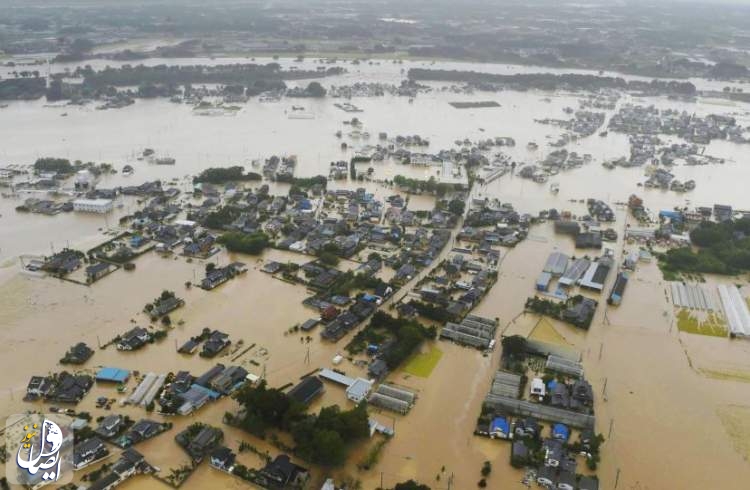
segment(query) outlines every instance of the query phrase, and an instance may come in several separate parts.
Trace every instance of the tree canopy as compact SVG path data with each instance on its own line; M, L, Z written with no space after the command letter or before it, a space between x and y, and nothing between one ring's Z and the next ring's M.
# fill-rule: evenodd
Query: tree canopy
M241 232L227 232L219 237L218 242L225 245L229 251L234 252L243 253L251 255L259 255L270 243L269 237L264 232L257 232L248 234Z
M689 247L682 247L669 250L660 257L664 268L671 271L680 272L734 274L750 270L750 218L744 218L734 221L727 221L720 223L704 222L690 232L691 243L700 248L696 251Z
M206 183L219 184L236 181L258 181L262 180L262 176L259 174L251 172L245 174L243 166L232 166L230 167L218 167L208 168L204 170L198 175L193 178L193 183Z
M245 386L232 396L244 409L238 422L240 428L263 438L267 429L273 428L290 431L296 444L295 454L310 462L326 466L336 466L345 463L349 443L369 436L369 419L365 402L350 410L342 410L336 405L322 408L318 415L305 413L305 407L292 400L280 390L268 387L263 380L258 386Z
M39 158L35 161L34 166L35 171L40 172L56 172L62 174L68 174L74 172L74 167L68 159L60 158L46 157L44 158Z
M408 480L408 481L396 484L393 490L432 490L429 486L417 482L413 480Z

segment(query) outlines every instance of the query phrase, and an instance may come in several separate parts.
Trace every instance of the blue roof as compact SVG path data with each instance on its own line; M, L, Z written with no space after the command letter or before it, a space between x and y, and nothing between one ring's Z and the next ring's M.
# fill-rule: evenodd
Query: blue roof
M683 217L681 213L677 211L667 210L662 210L658 213L660 217L666 217L672 220L682 221Z
M552 432L554 437L560 439L566 440L569 438L570 432L567 426L560 423L558 423L553 425Z
M492 420L490 427L490 432L500 431L505 434L509 434L509 424L506 418L502 417L498 417Z
M96 380L100 381L121 383L126 382L129 377L129 371L117 368L111 367L103 367L96 375Z
M203 392L209 396L209 398L214 399L212 400L218 399L221 395L221 394L215 391L196 384L191 385L191 389L196 389L194 390Z
M366 293L361 297L362 300L370 302L376 302L378 298L377 296Z
M552 380L547 383L547 388L550 390L554 389L556 387L557 383L555 380Z

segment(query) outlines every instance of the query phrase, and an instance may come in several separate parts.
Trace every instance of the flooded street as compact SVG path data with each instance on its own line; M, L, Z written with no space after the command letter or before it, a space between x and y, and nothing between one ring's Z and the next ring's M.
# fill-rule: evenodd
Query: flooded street
M315 331L309 344L288 329L312 317L315 311L301 305L311 292L259 271L266 261L306 263L310 256L269 249L258 258L222 252L206 261L146 254L136 260L135 271L119 270L90 287L22 274L17 257L24 254L43 254L69 246L84 250L109 238L104 233L138 205L133 198L120 197L122 206L106 216L72 213L47 216L14 211L26 197L0 198L0 417L45 405L22 402L29 376L62 370L57 360L77 341L98 347L134 326L150 324L142 308L164 290L173 290L187 304L170 315L173 327L166 338L133 353L99 348L85 370L107 365L156 374L188 370L197 377L218 362L227 363L246 347L255 346L234 362L278 388L319 368L328 367L346 343L325 343ZM606 306L606 293L597 296L600 306L588 332L554 321L543 324L521 313L547 257L553 250L576 256L573 239L554 233L551 222L531 227L529 238L512 249L502 248L497 283L472 313L499 320L501 334L530 336L578 351L596 396L596 431L605 437L598 475L603 489L704 489L743 490L750 478L750 342L683 333L677 329L667 286L655 262L639 264L620 307ZM210 166L251 165L251 161L275 155L297 155L297 177L327 175L330 161L349 160L358 146L377 143L377 134L418 135L430 139L429 153L455 147L454 140L514 137L517 146L501 149L518 162L536 163L556 148L545 145L562 135L560 127L538 124L535 119L564 117L564 107L577 107L581 95L532 91L464 94L448 93L436 82L434 91L413 99L392 96L352 99L364 112L350 115L333 106L336 99L301 100L314 119L290 119L291 99L266 104L252 99L234 116L198 117L188 105L142 99L124 109L99 111L89 106L46 107L45 101L13 102L0 112L0 163L28 165L45 156L134 166L135 174L103 176L98 187L109 188L160 179L188 192L193 187L188 177ZM473 436L476 420L500 359L499 346L489 355L448 342L434 341L443 354L430 376L423 379L398 369L387 380L418 392L418 402L405 417L370 409L378 422L396 429L374 468L366 471L355 468L370 442L356 448L349 465L332 473L359 478L365 490L414 478L435 488L474 489L484 460L493 462L488 488L522 488L523 472L509 466L510 444ZM636 192L651 211L721 203L750 210L746 186L737 183L750 181L747 147L725 141L707 144L706 153L727 160L724 164L674 167L680 180L695 179L696 190L682 194L637 186L645 180L643 168L603 168L601 162L629 155L628 136L610 131L571 142L566 149L593 156L592 163L559 174L543 185L511 173L474 190L474 195L512 203L522 214L553 208L580 216L587 213L585 198L600 198L616 210L619 241L612 244L618 263L632 246L622 242L627 210L619 204ZM172 417L173 430L136 447L164 476L189 460L174 443L173 436L197 419L223 429L225 443L236 449L242 439L275 455L277 448L221 423L224 413L238 408L233 400L224 397L188 417ZM655 98L622 97L617 104L635 103L705 115L714 112L737 112L738 125L750 125L749 105L718 106L704 99L691 103ZM228 333L233 343L232 354L214 359L176 354L176 348L206 327ZM324 80L324 86L365 80L397 83L410 66L428 66L421 62L383 63ZM198 284L208 261L223 265L242 260L250 271L212 291L185 287L186 280ZM249 488L244 482L202 465L181 488ZM392 180L397 174L424 179L425 169L387 161L371 163L376 181ZM334 135L355 114L374 137L369 141L338 140ZM380 199L398 191L381 183L331 182L333 188L365 187ZM98 384L77 408L93 411L96 397L121 398L114 387ZM176 166L159 166L135 159L145 147L176 159ZM327 383L325 396L312 409L335 403L351 408L340 387ZM517 66L443 63L439 67L505 73ZM169 488L151 477L139 476L120 486L124 490ZM490 100L501 104L497 108L455 109L447 102ZM430 210L435 202L431 196L411 196L409 209ZM367 377L366 369L347 361L338 367L353 377ZM116 406L118 413L163 420L136 407ZM246 466L261 466L261 459L247 451L237 457ZM289 186L271 183L271 193L286 193ZM315 469L313 483L323 482L324 472ZM550 182L559 183L559 194L550 193ZM539 151L526 149L530 141L539 142ZM338 267L345 269L360 265L349 261ZM340 141L353 145L341 150Z

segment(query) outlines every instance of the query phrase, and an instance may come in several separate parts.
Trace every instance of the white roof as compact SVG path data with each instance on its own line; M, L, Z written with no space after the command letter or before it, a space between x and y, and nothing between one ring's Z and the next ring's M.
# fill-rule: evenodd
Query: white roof
M113 200L100 198L101 199L87 199L83 198L74 200L74 204L83 205L100 206L104 206L112 203Z
M178 226L182 226L193 227L197 225L197 222L190 220L176 220L175 219L174 224Z
M731 333L743 336L750 336L750 313L748 306L739 289L735 286L720 284L718 288L719 293Z
M359 398L364 398L369 392L372 386L372 382L368 380L361 378L356 378L353 382L346 390L347 395L352 396Z
M356 380L332 370L330 369L324 368L319 371L319 376L330 381L338 383L348 387L355 383Z

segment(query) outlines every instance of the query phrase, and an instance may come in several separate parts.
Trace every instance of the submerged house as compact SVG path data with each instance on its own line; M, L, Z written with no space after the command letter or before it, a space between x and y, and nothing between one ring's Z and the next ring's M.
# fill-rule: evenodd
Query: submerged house
M231 366L226 369L214 379L210 383L212 388L218 392L224 394L228 394L245 381L248 373L245 369L239 366Z
M165 299L161 299L155 303L154 302L153 308L149 313L152 319L155 319L159 317L167 314L171 312L184 305L184 300L173 296Z
M185 450L194 462L198 463L202 461L204 457L208 455L219 446L223 439L223 433L220 429L198 423L190 426L175 437L176 442Z
M79 342L70 348L61 361L61 364L71 364L78 365L83 364L93 356L94 351L83 342Z
M104 262L100 262L95 264L87 266L85 271L88 282L93 282L103 277L109 273L111 266L109 263Z
M230 449L225 446L221 446L212 451L210 458L210 465L215 468L225 471L231 471L235 462L236 456Z
M63 372L58 375L53 389L48 394L46 398L50 400L62 403L78 403L86 395L93 385L93 377L86 375L73 375Z
M508 419L505 417L496 417L490 422L489 434L490 438L496 439L494 438L506 439L510 437L510 425Z
M612 305L620 305L622 301L624 294L625 288L627 284L628 280L628 276L625 272L620 272L617 276L616 280L609 297L608 303Z
M229 340L229 335L215 329L209 336L207 340L204 343L200 355L201 357L212 358L219 354L223 350L231 344L231 340Z
M80 469L94 462L107 456L110 452L102 440L97 437L93 437L75 445L73 457L73 465L76 470Z
M105 439L109 439L115 437L123 428L125 424L124 416L117 414L107 416L100 420L99 424L95 430L95 433Z
M264 467L258 474L258 483L270 489L280 489L287 488L302 487L309 477L309 473L307 469L292 463L290 458L286 453L278 456Z
M304 405L307 405L312 402L315 398L323 393L324 389L323 382L316 376L309 376L303 380L289 391L288 396L292 399Z
M139 327L135 327L124 334L123 334L117 342L116 347L118 350L127 351L133 351L139 349L151 340L151 335L145 328Z

